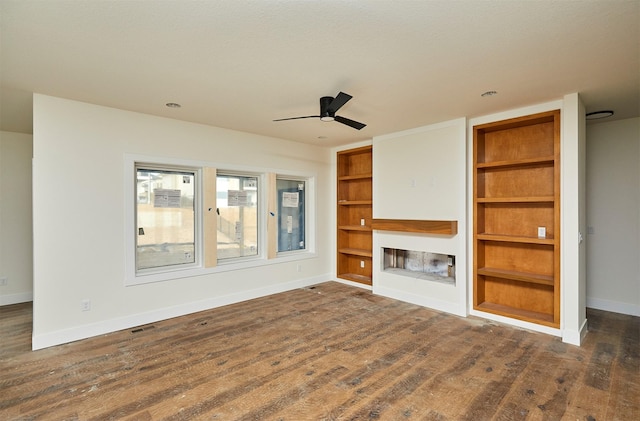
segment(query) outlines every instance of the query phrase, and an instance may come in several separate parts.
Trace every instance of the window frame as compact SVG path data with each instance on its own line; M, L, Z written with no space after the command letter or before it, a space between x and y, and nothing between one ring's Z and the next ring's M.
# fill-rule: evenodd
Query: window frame
M217 201L217 181L219 176L226 177L239 177L256 178L257 182L256 191L257 196L256 207L256 221L257 227L256 232L257 238L256 242L257 246L257 254L248 256L240 256L220 259L219 248L217 251L217 266L238 264L242 262L261 259L265 259L266 241L266 219L263 214L266 208L265 199L266 195L264 190L266 186L265 174L253 171L226 170L224 166L216 168L216 183L215 188ZM216 206L219 208L218 203Z
M309 247L310 243L308 235L308 229L310 222L309 214L310 212L310 203L311 201L308 196L315 190L309 190L309 186L312 182L310 177L286 174L276 174L275 179L275 185L274 187L276 196L278 194L277 184L278 180L292 181L297 182L304 182L304 196L303 194L304 202L304 248L300 249L280 251L278 250L280 230L276 228L276 257L282 257L309 252ZM279 198L276 197L276 207L279 202ZM280 209L277 209L279 218Z
M316 174L296 171L273 170L260 167L240 166L203 161L125 153L123 169L124 239L124 286L129 287L151 283L178 280L186 278L261 267L270 265L303 260L317 257L316 246ZM177 267L168 266L144 273L137 273L136 268L136 237L137 233L135 216L137 203L136 196L136 165L184 169L197 171L197 177L200 181L194 191L195 221L196 263ZM205 202L205 189L210 187L216 189L216 185L208 186L204 174L212 169L216 172L256 176L263 188L258 200L262 210L258 212L259 240L259 252L257 256L250 256L231 261L223 261L211 266L206 266L205 246L207 239L204 234ZM267 250L272 235L277 243L277 233L269 232L267 224L269 216L268 197L275 193L276 186L270 177L275 175L288 179L300 179L306 182L305 240L306 249L283 252L271 255Z
M136 185L134 189L135 198L134 227L139 231L139 226L138 222L139 218L139 203L137 177L139 171L147 171L151 172L156 171L160 173L179 173L193 175L193 252L194 254L192 262L167 264L167 265L139 268L139 257L138 252L140 232L134 236L136 253L135 258L136 270L136 274L141 275L167 271L174 269L181 270L185 268L197 267L202 263L201 243L197 235L199 231L198 222L202 206L198 205L201 200L201 195L199 191L201 180L201 173L199 169L194 167L176 166L161 165L142 163L135 163L134 169L136 176ZM151 186L149 186L149 195L151 192Z
M203 235L202 231L203 163L198 161L194 161L137 155L125 154L124 161L124 187L125 221L124 225L125 253L125 271L124 282L125 286L130 286L187 277L195 276L201 272L203 265ZM136 265L137 251L137 199L136 192L137 172L138 168L172 171L186 171L194 173L194 248L195 258L193 263L158 267L138 270Z

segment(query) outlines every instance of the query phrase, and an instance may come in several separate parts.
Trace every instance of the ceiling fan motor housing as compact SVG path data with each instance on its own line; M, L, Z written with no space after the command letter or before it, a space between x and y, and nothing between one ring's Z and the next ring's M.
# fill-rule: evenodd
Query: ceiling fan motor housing
M333 121L335 116L335 111L331 111L328 106L333 102L334 98L329 96L325 96L320 98L320 119L323 121Z

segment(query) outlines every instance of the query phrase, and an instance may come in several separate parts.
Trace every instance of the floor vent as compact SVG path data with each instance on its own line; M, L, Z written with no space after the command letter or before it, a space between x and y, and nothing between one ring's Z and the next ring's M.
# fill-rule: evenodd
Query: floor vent
M156 327L152 325L150 326L148 326L136 328L131 331L131 333L139 333L148 330L153 329Z

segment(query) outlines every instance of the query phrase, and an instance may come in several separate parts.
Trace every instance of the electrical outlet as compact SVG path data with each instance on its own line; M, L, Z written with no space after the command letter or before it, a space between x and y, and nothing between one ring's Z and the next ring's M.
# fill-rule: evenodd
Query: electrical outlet
M297 264L296 268L297 272L301 272L302 268L301 264Z
M87 299L81 301L81 311L90 311L91 309L91 301Z
M542 239L546 238L546 227L541 226L543 227L538 227L537 232L538 230L538 238Z
M365 268L365 261L363 260L360 261L360 266L361 268Z
M8 278L6 277L0 277L0 286L6 286L8 283Z

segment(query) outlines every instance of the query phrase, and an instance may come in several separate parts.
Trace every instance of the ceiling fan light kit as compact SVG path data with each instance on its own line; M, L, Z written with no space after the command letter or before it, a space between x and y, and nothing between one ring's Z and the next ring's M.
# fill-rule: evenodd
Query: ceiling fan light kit
M322 121L327 122L336 121L351 127L355 129L360 130L366 126L366 124L362 123L343 117L334 114L347 102L353 97L341 91L336 97L325 96L320 98L320 115L314 116L307 116L295 117L273 120L274 121L280 121L310 118L318 118Z

